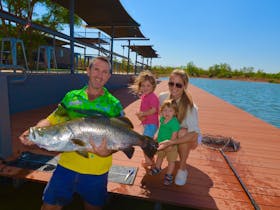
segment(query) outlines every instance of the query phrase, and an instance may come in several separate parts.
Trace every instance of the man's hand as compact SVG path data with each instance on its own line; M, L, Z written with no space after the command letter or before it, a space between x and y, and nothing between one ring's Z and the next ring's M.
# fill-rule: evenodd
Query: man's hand
M29 131L29 129L25 131L19 136L19 138L22 144L26 145L27 146L31 146L36 145L36 144L28 139ZM49 119L42 119L44 120L40 120L35 126L36 127L42 127L51 125L49 121L47 120Z
M20 140L22 144L27 145L25 146L30 146L35 145L35 143L31 141L27 138L29 134L29 130L27 130L23 132L19 137Z
M114 152L113 151L108 149L107 146L107 139L105 138L103 138L101 144L98 146L95 145L93 138L90 138L89 143L90 143L92 147L93 148L87 151L90 152L91 152L103 157L105 157L110 155Z

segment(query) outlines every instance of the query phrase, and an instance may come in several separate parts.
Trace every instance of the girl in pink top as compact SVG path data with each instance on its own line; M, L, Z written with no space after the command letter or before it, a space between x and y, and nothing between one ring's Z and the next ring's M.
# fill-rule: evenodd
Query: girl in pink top
M135 80L133 86L132 84L131 89L136 93L140 95L141 95L141 103L139 112L136 113L136 115L141 122L143 126L144 130L143 135L150 136L148 137L154 138L154 134L155 134L158 128L159 122L158 118L159 104L159 100L154 91L156 87L156 80L152 73L149 71L142 71ZM149 159L144 153L145 161L141 164L145 167L153 166L154 164L154 160Z

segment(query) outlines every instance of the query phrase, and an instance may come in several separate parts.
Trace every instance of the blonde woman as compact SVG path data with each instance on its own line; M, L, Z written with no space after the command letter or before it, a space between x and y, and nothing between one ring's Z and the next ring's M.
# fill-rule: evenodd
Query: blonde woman
M179 168L175 180L175 184L179 185L183 185L186 183L188 174L186 166L186 162L188 157L191 150L192 149L196 148L200 138L200 131L198 123L198 109L187 90L189 81L189 77L185 71L180 69L174 69L170 75L168 84L169 88L169 91L160 94L159 97L160 105L167 99L172 99L176 101L178 108L178 113L177 117L180 123L180 129L178 133L178 138L174 141L165 141L160 143L159 150L162 150L169 146L173 145L177 145L180 160L179 161Z

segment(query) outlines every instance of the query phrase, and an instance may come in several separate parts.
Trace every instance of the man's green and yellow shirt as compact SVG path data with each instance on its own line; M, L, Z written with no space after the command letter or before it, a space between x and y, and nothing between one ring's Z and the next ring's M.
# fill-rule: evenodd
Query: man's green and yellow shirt
M103 88L104 94L98 97L92 101L88 100L88 97L86 92L87 86L79 90L74 90L67 93L61 102L56 110L48 116L49 122L53 125L67 121L73 119L83 117L89 117L97 114L101 114L110 117L117 117L123 115L123 108L119 100L112 95L106 88ZM63 152L60 157L59 164L64 167L77 172L85 174L93 174L97 175L102 174L108 172L112 164L112 156L102 157L92 153L89 153L89 158L85 158L75 152Z

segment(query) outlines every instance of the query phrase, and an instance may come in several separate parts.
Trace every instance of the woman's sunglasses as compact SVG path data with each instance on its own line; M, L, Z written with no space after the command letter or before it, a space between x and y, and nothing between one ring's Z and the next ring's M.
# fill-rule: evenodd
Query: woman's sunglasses
M173 87L176 86L176 88L182 88L183 86L183 84L171 82L168 82L169 87Z

